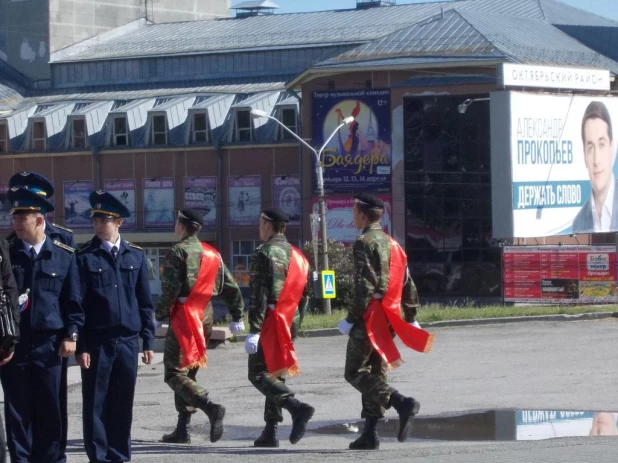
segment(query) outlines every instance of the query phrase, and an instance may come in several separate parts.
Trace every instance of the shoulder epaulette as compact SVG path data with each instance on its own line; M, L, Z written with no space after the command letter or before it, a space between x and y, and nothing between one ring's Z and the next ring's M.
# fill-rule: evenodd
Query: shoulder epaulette
M80 253L84 252L85 251L91 246L92 242L92 240L90 240L85 243L77 248L77 252Z
M70 233L72 234L73 232L74 231L70 229L63 226L59 225L55 223L52 223L53 228L54 227Z
M57 240L55 240L54 239L53 244L67 251L72 253L75 252L75 249L69 246L64 244Z
M136 249L144 251L142 250L144 249L130 242L126 241L126 244L131 247Z

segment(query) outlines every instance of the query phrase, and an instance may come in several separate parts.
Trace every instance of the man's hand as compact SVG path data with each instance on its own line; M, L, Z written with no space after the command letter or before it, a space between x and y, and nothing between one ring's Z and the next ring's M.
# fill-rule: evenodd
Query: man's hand
M154 360L154 352L152 351L144 351L142 357L142 362L145 364L151 364Z
M229 328L230 332L234 335L244 332L245 328L244 322L245 321L241 320L237 322L232 321L229 326Z
M83 354L76 355L76 357L77 361L81 368L86 369L90 368L90 354L88 353L81 353Z
M71 339L64 339L61 344L59 348L58 354L63 358L67 358L74 354L76 350L76 341L72 341Z
M2 351L0 351L0 366L7 364L12 358L14 354L14 352L10 352L10 353Z
M339 331L344 335L349 335L350 332L353 325L354 324L349 323L346 319L344 319L339 322L338 327Z
M246 339L245 342L245 349L248 354L254 354L257 352L258 348L258 344L260 336L259 334L249 334Z

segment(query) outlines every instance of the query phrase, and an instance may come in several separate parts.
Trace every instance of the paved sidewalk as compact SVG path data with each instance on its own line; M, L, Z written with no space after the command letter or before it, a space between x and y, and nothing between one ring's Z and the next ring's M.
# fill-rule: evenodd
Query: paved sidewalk
M565 438L531 442L475 442L414 440L401 444L391 438L383 439L380 452L349 452L347 447L354 434L318 434L312 431L325 426L359 421L360 395L344 381L342 373L346 340L342 335L332 337L299 339L296 343L302 374L288 381L298 398L314 405L317 411L306 438L293 447L287 440L291 422L287 415L281 429L281 448L269 450L252 449L252 442L261 432L263 398L248 382L246 369L247 357L240 342L209 351L208 368L197 376L200 383L209 388L211 398L224 404L227 409L225 438L215 444L208 443L205 427L206 417L199 412L192 421L193 445L168 446L158 442L162 434L172 430L176 419L172 393L163 381L163 366L159 364L140 367L134 413L134 461L185 463L194 462L271 461L275 455L286 461L302 462L331 461L411 461L422 458L423 462L582 462L617 461L618 438ZM618 369L615 356L618 343L618 319L574 322L538 322L501 325L437 328L433 330L437 335L433 353L426 355L404 351L405 364L390 374L391 383L404 393L411 394L422 402L421 416L461 411L510 408L542 410L596 410L611 411L617 408ZM81 439L81 390L74 386L69 398L71 452L69 462L86 462ZM391 410L386 415L392 419L397 415Z

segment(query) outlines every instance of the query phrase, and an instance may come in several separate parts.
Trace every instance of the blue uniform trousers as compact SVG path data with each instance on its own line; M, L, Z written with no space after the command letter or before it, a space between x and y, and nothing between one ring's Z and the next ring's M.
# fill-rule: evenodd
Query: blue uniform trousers
M66 463L66 452L68 432L68 404L67 400L68 374L68 358L61 358L62 364L59 402L60 406L62 429L61 439L59 448L58 463Z
M137 376L139 347L137 334L128 336L105 334L89 334L85 335L90 359L90 367L82 370L83 420L83 429L84 443L89 460L94 463L113 463L129 461L131 457L131 430L134 394Z
M5 397L5 415L9 452L12 463L45 462L54 462L58 460L62 429L61 414L59 400L62 364L62 360L57 351L61 336L48 333L32 333L27 339L23 339L17 344L14 358L0 369L0 375Z

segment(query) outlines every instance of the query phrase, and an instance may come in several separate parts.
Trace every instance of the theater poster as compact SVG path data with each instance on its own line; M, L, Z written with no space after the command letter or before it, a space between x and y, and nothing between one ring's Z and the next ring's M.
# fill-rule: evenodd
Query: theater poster
M144 197L144 226L147 228L173 228L175 224L174 178L157 178L153 179L143 179Z
M64 196L64 225L69 228L74 229L92 229L92 220L90 216L91 209L89 197L94 188L92 181L76 181L74 182L64 182L63 188Z
M301 191L301 181L299 176L273 176L273 206L282 208L289 216L289 221L288 225L299 225L302 210Z
M184 202L185 208L193 209L201 212L204 223L203 227L214 227L216 223L217 213L217 186L216 177L213 176L209 177L185 177L184 182Z
M313 92L312 129L312 144L318 151L346 117L354 116L354 121L338 130L327 145L322 155L324 186L328 193L345 193L365 191L391 193L391 126L390 89L365 89L361 90ZM318 188L314 169L313 188Z
M256 175L254 176L240 176L228 178L228 187L229 227L255 227L259 226L259 222L261 210L261 176Z
M354 199L350 196L328 196L326 200L327 214L326 218L327 230L327 235L329 239L346 243L353 243L361 233L354 224L353 213ZM392 204L390 195L377 195L385 203L384 213L380 223L386 234L392 234ZM319 214L319 204L317 198L313 198L313 214Z
M104 185L104 190L110 193L125 205L131 214L130 217L124 219L122 227L125 229L131 229L136 228L136 211L135 188L136 184L134 179L125 179L123 180L105 180Z

